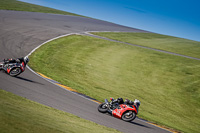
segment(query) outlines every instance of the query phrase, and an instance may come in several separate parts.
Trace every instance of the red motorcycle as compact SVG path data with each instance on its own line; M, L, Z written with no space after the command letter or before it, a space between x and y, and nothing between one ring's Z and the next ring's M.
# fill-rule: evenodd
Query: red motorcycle
M109 98L111 99L111 103L110 101L109 103L107 99L105 99L105 103L100 104L98 107L98 111L102 113L108 113L115 117L123 120L128 122L133 121L136 117L137 113L138 115L138 110L140 105L140 101L136 99L134 102L124 103L123 104L113 103L114 99L113 98Z
M18 75L25 71L25 69L26 65L29 61L28 57L23 57L21 58L17 58L16 60L14 59L4 59L3 62L0 62L0 70L3 70L4 71L11 76L13 76L13 77Z

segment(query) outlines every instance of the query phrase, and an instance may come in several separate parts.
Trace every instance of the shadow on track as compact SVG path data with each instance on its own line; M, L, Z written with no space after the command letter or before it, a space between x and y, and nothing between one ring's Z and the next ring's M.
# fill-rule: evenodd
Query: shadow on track
M130 122L126 122L137 126L148 128L151 129L151 127L141 124L137 122L132 121ZM119 118L114 117L109 114L106 113L106 115L112 117L113 118L117 118L115 119L123 121L122 119L118 119ZM137 119L141 119L139 118L137 117ZM125 122L126 121L124 121L124 122Z
M18 76L16 77L15 78L23 80L29 82L38 84L43 85L44 85L44 84L31 80Z
M148 128L152 128L145 125L138 123L131 121L133 122L129 122L132 124L143 127Z

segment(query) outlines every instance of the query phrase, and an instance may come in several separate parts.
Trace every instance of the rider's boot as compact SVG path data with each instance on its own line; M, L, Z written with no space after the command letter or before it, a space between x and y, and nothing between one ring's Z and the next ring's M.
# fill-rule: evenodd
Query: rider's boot
M114 110L109 109L108 112L111 116L112 115L112 111Z

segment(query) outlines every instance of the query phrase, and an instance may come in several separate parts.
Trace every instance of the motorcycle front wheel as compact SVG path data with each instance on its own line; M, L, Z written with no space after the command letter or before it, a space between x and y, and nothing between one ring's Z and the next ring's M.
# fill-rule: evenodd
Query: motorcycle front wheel
M106 103L103 103L98 106L98 111L102 113L106 113L108 110L108 108Z
M133 111L129 111L125 112L122 116L122 120L129 122L134 120L136 117L136 113Z
M14 77L20 74L21 73L21 69L17 67L18 68L14 68L10 71L9 75Z
M3 68L4 63L2 62L0 62L0 70L4 69Z

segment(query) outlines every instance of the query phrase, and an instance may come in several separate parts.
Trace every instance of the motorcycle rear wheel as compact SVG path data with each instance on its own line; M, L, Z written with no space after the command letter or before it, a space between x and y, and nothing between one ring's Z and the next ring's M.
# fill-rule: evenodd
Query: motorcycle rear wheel
M98 106L98 111L102 113L106 113L108 110L108 106L107 108L106 103L103 103Z
M134 120L136 117L136 113L133 111L129 111L125 112L122 116L122 120L129 122Z
M21 73L21 69L17 67L18 68L14 68L10 71L9 75L14 77L20 74Z

